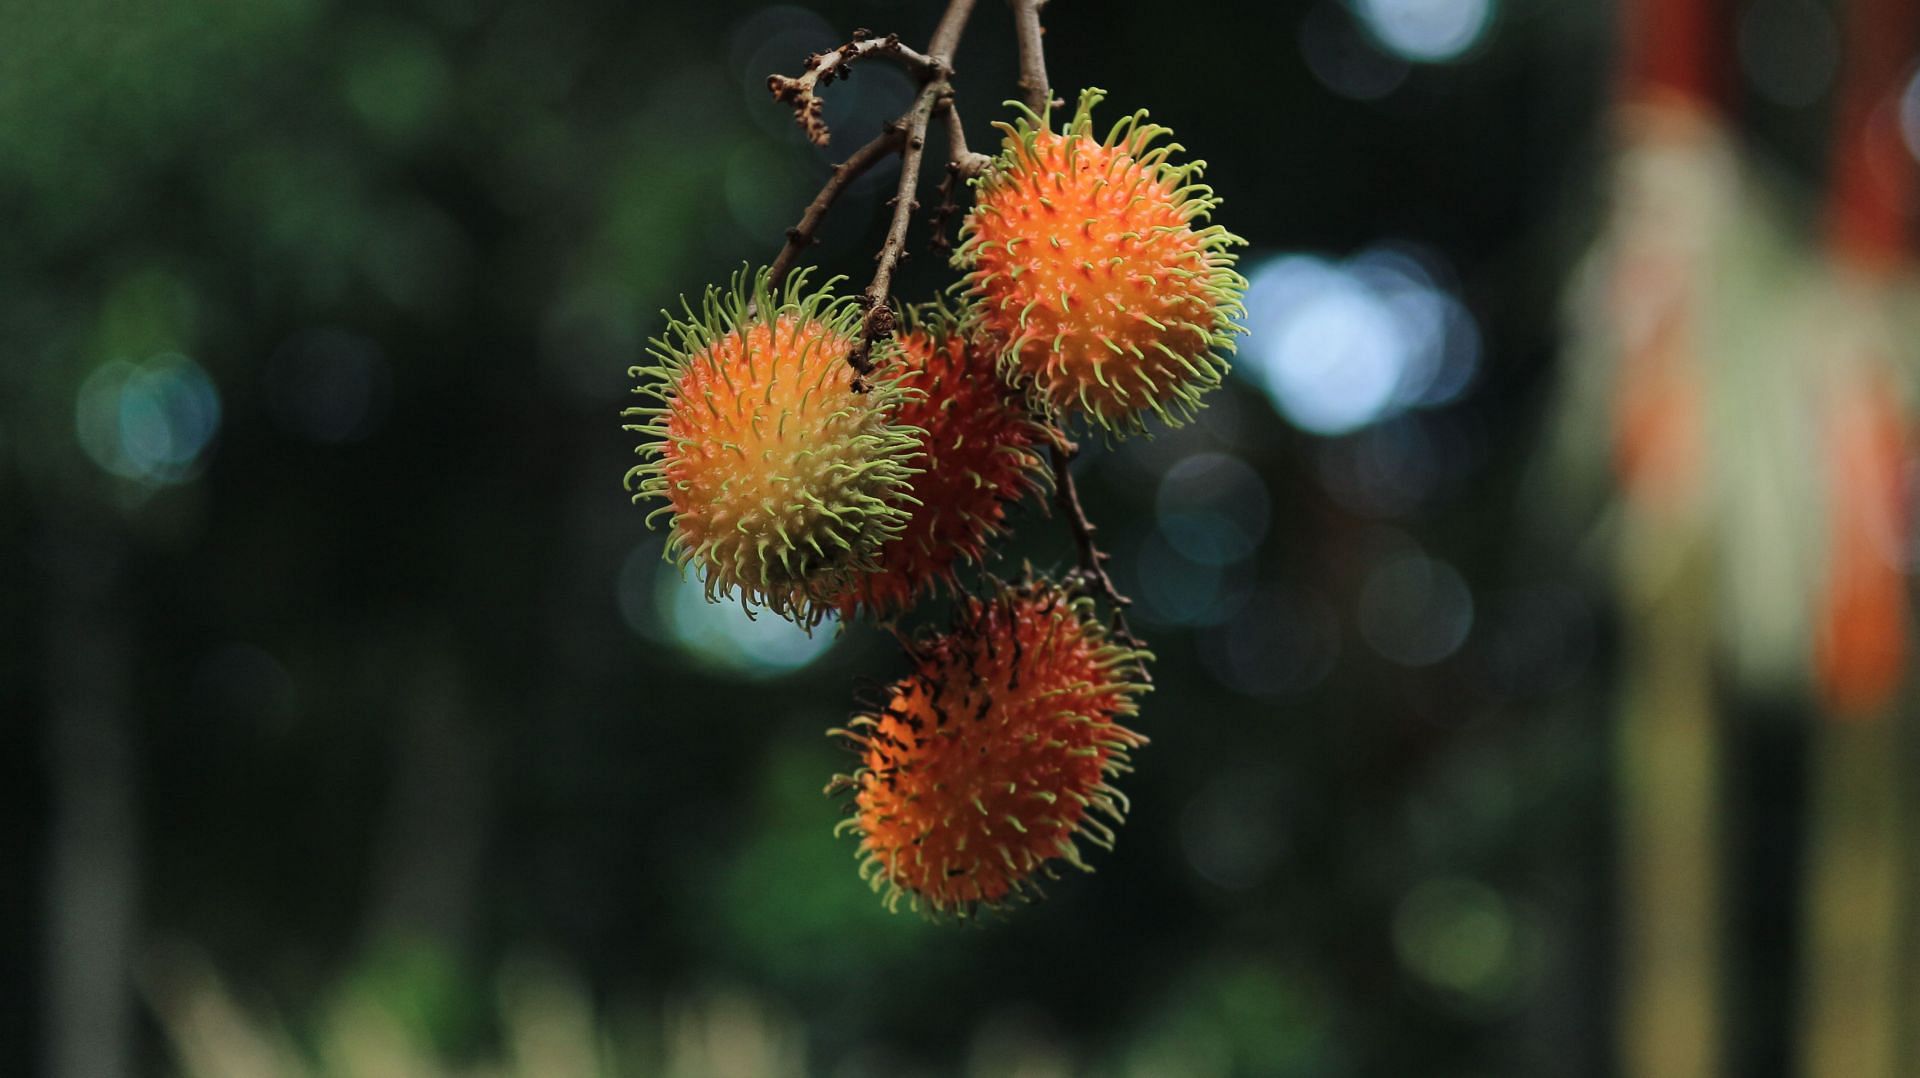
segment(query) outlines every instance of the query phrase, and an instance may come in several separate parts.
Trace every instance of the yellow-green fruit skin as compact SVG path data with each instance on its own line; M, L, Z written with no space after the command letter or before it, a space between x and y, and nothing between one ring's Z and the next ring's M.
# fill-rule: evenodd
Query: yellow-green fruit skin
M802 272L776 293L763 272L708 291L699 313L688 307L651 346L653 363L632 368L644 404L627 409L628 429L646 436L637 450L644 460L626 478L636 502L662 501L648 518L669 517L668 558L698 568L710 601L736 597L750 610L765 609L810 627L830 611L848 581L873 567L881 545L901 532L913 501L908 489L920 432L894 421L906 396L893 350L877 349L870 374L860 379L846 360L858 332L859 312L850 299L834 298L831 285L809 293Z

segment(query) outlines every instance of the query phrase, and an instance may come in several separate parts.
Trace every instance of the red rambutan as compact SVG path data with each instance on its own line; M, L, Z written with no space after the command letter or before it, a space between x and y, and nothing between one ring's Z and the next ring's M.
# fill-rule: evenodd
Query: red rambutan
M993 361L965 338L943 313L935 310L897 338L901 348L902 387L908 390L894 419L898 424L923 431L909 490L916 501L900 535L881 546L876 569L857 576L840 601L843 616L864 609L882 618L903 612L938 583L956 587L955 567L984 557L988 543L1002 532L1007 506L1036 488L1046 466L1036 450L1044 435L1018 395L995 376Z
M881 710L855 718L841 734L859 745L863 765L828 788L854 791L854 814L840 826L860 833L861 872L894 908L903 897L926 912L965 914L1035 888L1037 875L1052 875L1056 858L1088 871L1076 840L1110 848L1116 834L1095 812L1120 823L1128 802L1106 779L1128 769L1128 752L1147 740L1118 722L1137 712L1137 696L1147 688L1129 675L1146 653L1112 642L1093 614L1093 603L1048 580L1031 580L962 602L954 628L912 649L913 672L890 687Z

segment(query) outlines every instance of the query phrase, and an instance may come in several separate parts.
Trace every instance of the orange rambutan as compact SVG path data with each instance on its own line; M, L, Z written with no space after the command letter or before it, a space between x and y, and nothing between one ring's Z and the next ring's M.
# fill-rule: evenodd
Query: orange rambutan
M858 745L863 765L828 788L854 790L854 814L839 827L859 832L861 873L894 909L904 896L917 910L964 915L1036 888L1037 875L1052 876L1056 859L1090 871L1077 846L1079 838L1110 849L1116 833L1095 812L1121 823L1128 802L1107 780L1128 769L1128 752L1147 740L1118 721L1137 712L1137 696L1147 688L1129 675L1146 653L1111 641L1093 614L1092 602L1050 581L1031 579L962 601L953 629L912 649L913 672L888 688L884 706L838 732Z
M810 292L801 271L776 293L765 272L737 274L728 289L710 288L698 315L689 306L649 348L655 364L633 367L638 393L654 402L625 410L629 428L648 437L637 450L645 459L626 476L636 501L657 496L666 502L647 517L671 516L666 555L683 567L698 562L709 601L738 595L749 611L760 606L808 626L817 623L856 575L873 569L881 545L902 533L912 499L908 489L919 432L894 420L908 396L892 349L875 354L873 369L861 380L845 360L858 335L860 314L853 300L832 295L832 284Z
M989 541L1002 533L1008 505L1037 488L1046 466L1036 449L1044 435L1017 393L994 376L994 360L969 341L942 309L912 313L916 324L898 338L904 370L900 384L908 390L895 417L897 423L923 431L912 462L919 470L909 482L915 503L901 533L881 546L877 567L856 577L839 601L844 616L863 609L883 618L909 610L923 594L940 583L956 587L955 567L984 558Z
M1001 128L1007 137L1002 152L976 182L975 205L965 219L954 265L964 271L971 320L1000 350L1002 375L1027 387L1046 413L1080 412L1107 429L1138 430L1147 411L1176 426L1196 412L1201 395L1219 384L1227 368L1247 282L1233 269L1240 238L1207 221L1219 200L1198 180L1205 163L1170 164L1178 144L1153 145L1169 129L1147 123L1144 109L1119 121L1102 139L1094 137L1090 114L1105 92L1088 88L1061 133L1031 111Z

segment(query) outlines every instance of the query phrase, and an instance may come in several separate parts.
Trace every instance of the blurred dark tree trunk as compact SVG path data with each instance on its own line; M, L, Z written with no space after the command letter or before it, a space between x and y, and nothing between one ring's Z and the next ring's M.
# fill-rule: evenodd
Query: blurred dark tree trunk
M48 1078L121 1078L132 1073L133 994L131 973L138 921L139 842L134 791L137 762L132 705L133 628L121 601L125 553L112 538L85 530L54 527L46 537L47 635L46 738L51 806L46 902L44 1050Z
M487 757L485 741L472 719L474 694L464 683L470 673L450 657L448 644L437 638L414 656L420 660L402 698L403 716L391 745L393 768L385 819L376 842L362 943L363 952L389 941L428 940L460 951L472 924L474 897L485 834Z
M1725 783L1730 974L1726 1064L1728 1073L1754 1078L1795 1074L1798 1007L1806 996L1799 925L1803 916L1804 865L1810 828L1807 765L1813 716L1808 699L1784 687L1765 691L1726 691L1721 706L1728 730L1728 763Z

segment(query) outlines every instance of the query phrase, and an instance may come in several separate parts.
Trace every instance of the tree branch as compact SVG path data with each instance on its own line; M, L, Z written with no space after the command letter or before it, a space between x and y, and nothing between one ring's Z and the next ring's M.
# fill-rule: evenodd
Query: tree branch
M943 81L928 84L919 94L902 127L895 128L905 136L900 181L895 196L890 201L893 212L886 238L877 256L874 277L860 295L866 309L862 335L848 356L848 361L859 375L865 375L871 367L871 352L874 345L892 337L897 321L888 299L893 274L899 262L906 257L905 242L912 215L918 205L915 196L924 150L926 132L936 98L947 87Z
M850 76L854 61L872 55L883 55L897 60L911 72L926 80L941 77L944 73L932 58L902 44L897 33L874 39L864 30L856 30L852 41L827 52L810 55L801 74L795 78L772 73L768 78L768 86L775 99L793 107L796 120L815 145L827 145L831 134L821 115L823 104L816 91L829 85L836 79Z
M1026 105L1037 115L1045 116L1051 102L1051 91L1046 69L1043 38L1044 32L1040 20L1040 9L1045 0L1010 0L1014 8L1021 73L1019 83Z
M948 160L966 179L976 176L988 166L992 159L987 155L973 152L969 149L961 119L953 93L950 89L936 104L936 111L940 113L947 133L949 150Z
M1050 453L1056 504L1069 526L1078 552L1078 568L1069 576L1106 600L1112 608L1115 634L1127 647L1138 649L1142 645L1131 629L1125 613L1133 601L1118 590L1105 566L1111 555L1099 548L1094 538L1097 528L1089 519L1080 500L1071 465L1078 454L1078 447L1056 428L1049 428L1051 437ZM1151 685L1151 676L1143 660L1137 663L1142 681Z
M903 142L902 132L897 128L890 127L863 146L834 168L832 174L805 210L798 223L787 230L787 240L770 268L770 284L776 290L784 280L801 251L817 242L817 230L824 217L847 187L886 157L896 151Z
M861 337L848 356L848 361L861 376L870 369L873 345L892 337L897 321L888 297L895 268L905 256L905 240L914 209L927 129L937 101L952 94L948 81L952 57L976 0L951 0L928 46L929 76L902 122L905 136L899 185L892 203L893 215L885 241L877 257L876 272L861 298L867 309Z
M952 250L953 245L947 234L948 223L960 208L954 197L961 183L981 173L992 161L988 156L972 152L967 145L963 126L952 92L950 91L936 102L936 112L941 114L948 137L948 161L945 175L937 187L938 201L929 221L931 235L929 241L930 248L938 254L944 255Z
M931 63L943 69L942 75L952 75L952 58L962 34L971 15L975 0L951 0L930 41L927 54Z

